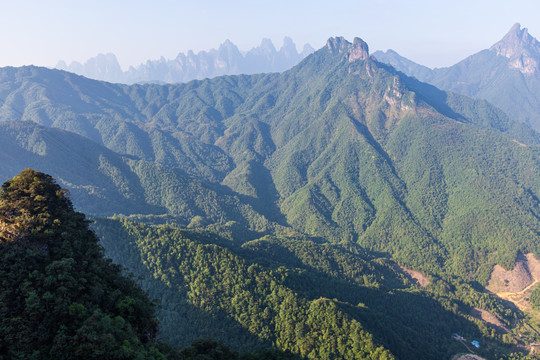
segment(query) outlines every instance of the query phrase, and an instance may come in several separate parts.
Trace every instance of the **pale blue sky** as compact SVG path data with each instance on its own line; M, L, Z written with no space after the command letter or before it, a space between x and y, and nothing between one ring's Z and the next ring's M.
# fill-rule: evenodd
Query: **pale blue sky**
M228 38L243 51L258 45L263 38L271 38L277 48L281 47L283 36L290 36L300 49L307 42L317 49L323 46L329 37L339 35L351 40L356 36L363 38L370 45L370 51L392 49L413 60L431 67L448 66L495 43L518 21L534 36L540 39L540 0L489 1L461 0L444 1L432 0L325 0L277 0L267 1L245 0L176 0L106 0L0 0L0 66L32 64L53 67L58 60L81 62L100 53L112 52L116 55L123 68L163 56L169 59L181 52L206 50L217 47Z

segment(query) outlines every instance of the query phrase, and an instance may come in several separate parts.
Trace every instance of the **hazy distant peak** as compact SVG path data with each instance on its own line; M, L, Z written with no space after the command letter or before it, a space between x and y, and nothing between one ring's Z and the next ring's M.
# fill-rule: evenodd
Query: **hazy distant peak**
M220 52L237 53L238 53L238 56L240 56L240 52L237 46L229 40L227 39L221 44L218 51Z
M263 38L261 42L260 49L266 52L273 53L276 51L276 50L271 39L265 38Z
M291 38L287 36L285 36L283 40L283 47L293 46L297 47L296 46Z
M361 39L357 37L354 38L353 43L348 42L344 37L335 37L328 39L326 46L332 54L342 54L346 56L350 62L357 60L364 60L369 58L369 48L366 42Z
M413 61L406 58L400 55L395 51L390 49L385 52L381 51L377 51L372 54L372 58L374 57L378 61L393 66L397 70L409 76L415 77L419 80L424 82L428 82L433 79L434 74L433 70L428 67L418 64Z
M315 52L315 50L310 44L306 43L304 46L302 51L300 55L303 57L305 57L309 55L310 54Z
M516 23L502 39L491 47L490 50L495 52L499 55L510 59L510 66L519 70L525 74L533 73L539 69L540 49L540 42L528 33L528 29L524 28L522 29L520 24Z
M235 51L239 51L238 50L237 46L228 39L226 39L220 46L219 48L222 49L234 49Z
M280 50L280 52L297 53L297 49L295 44L291 38L289 37L284 37L283 42L283 44Z
M56 66L57 69L69 71L91 78L101 80L105 80L113 82L120 82L122 79L122 70L116 56L112 53L103 54L101 53L96 56L87 60L84 64L74 61L68 66L65 61L59 61Z
M63 60L59 60L56 65L55 68L63 70L67 69L68 67L67 63Z
M237 46L227 38L218 48L196 53L190 50L185 53L181 52L173 59L169 60L162 57L157 60L149 60L137 66L130 66L126 72L122 71L114 54L102 54L90 59L83 64L76 62L67 65L65 61L58 61L56 68L76 73L94 79L116 82L133 83L149 82L166 83L185 82L195 79L200 79L218 76L244 73L248 74L285 71L295 65L308 55L315 51L309 44L305 45L302 52L298 53L296 46L290 37L284 37L283 45L278 52L270 39L263 39L260 45L246 52L240 52Z

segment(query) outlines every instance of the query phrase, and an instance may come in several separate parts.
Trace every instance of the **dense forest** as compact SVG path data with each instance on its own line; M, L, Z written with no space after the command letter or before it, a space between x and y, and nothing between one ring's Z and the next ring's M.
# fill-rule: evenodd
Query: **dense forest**
M540 135L487 102L436 89L372 59L362 39L330 38L327 45L285 73L229 76L171 85L142 84L129 86L95 81L61 71L30 67L0 69L0 176L8 180L1 193L2 299L2 356L45 358L58 353L98 356L109 353L120 358L243 358L368 359L446 358L469 350L472 339L482 345L475 352L488 358L509 358L539 340L528 316L484 289L495 263L512 270L520 253L540 253ZM91 215L93 234L84 215L73 208ZM90 351L83 350L93 341L99 344ZM60 187L70 191L74 206Z
M1 140L7 144L0 165L0 174L9 178L28 165L51 174L71 192L79 209L97 215L136 215L145 222L188 224L195 218L204 223L237 222L250 230L266 234L308 234L336 243L359 244L365 248L389 254L403 265L438 275L449 273L486 284L493 264L512 267L518 251L538 253L540 193L538 134L483 100L474 100L421 83L369 58L366 45L359 38L352 44L341 38L333 38L321 49L290 70L280 74L230 76L175 85L120 85L93 81L67 73L31 67L1 69L0 100ZM358 51L364 57L352 59Z
M470 339L480 339L487 348L479 353L502 355L520 340L518 336L502 332L473 316L473 309L484 309L495 315L509 327L522 322L522 315L504 305L500 299L456 278L431 278L428 286L421 288L392 262L354 245L347 247L320 242L312 238L265 237L243 242L235 235L234 225L184 229L164 225L150 226L119 218L115 219L97 219L93 227L100 236L109 256L116 262L124 264L140 279L141 286L154 298L160 299L160 339L175 345L182 345L198 337L213 337L240 351L251 351L257 347L274 345L281 349L300 354L310 359L328 359L385 358L392 354L398 358L440 359L465 350L462 344L452 339L451 334L457 332Z
M223 360L294 359L293 355L270 349L240 355L219 342L208 339L200 339L179 350L157 341L158 322L154 315L155 305L134 281L122 274L122 268L103 256L103 250L84 215L74 210L65 190L60 188L49 175L27 169L2 185L0 195L0 359L154 359L158 360L219 359Z

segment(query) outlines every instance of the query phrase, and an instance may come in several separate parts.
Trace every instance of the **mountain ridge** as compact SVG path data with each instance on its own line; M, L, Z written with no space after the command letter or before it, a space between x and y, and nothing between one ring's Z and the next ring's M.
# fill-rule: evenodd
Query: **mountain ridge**
M467 263L451 244L454 238L465 240L475 237L484 247L490 242L499 243L498 231L509 226L519 245L528 251L537 225L534 208L538 189L536 175L524 171L515 175L515 169L536 168L534 153L538 142L538 134L512 120L487 102L445 92L407 77L370 58L367 44L357 38L350 43L342 38L331 38L327 45L290 70L280 74L228 76L176 85L117 85L90 80L61 72L36 68L3 69L0 76L8 86L0 94L5 100L0 109L1 120L22 119L77 132L102 144L123 157L125 177L141 185L146 204L165 207L167 216L176 216L181 223L189 223L192 217L201 216L211 223L232 219L258 231L297 231L337 241L358 242L371 249L391 253L410 267L439 272L445 261L452 261L455 274L464 271L487 282L488 253L481 255L475 262ZM500 253L496 260L510 266L515 259L514 252ZM490 230L478 233L472 219L493 224ZM521 227L508 224L506 210L514 213ZM495 198L481 190L482 186L497 187ZM429 249L429 259L414 253L413 248ZM510 155L503 162L498 154L502 149ZM469 197L478 199L473 207ZM517 211L525 203L527 211ZM62 97L52 95L62 90Z
M510 66L519 70L524 74L533 74L540 70L539 66L540 50L540 42L530 35L527 28L522 29L520 24L517 22L501 40L489 48L490 51L495 51L499 55L506 57L510 60Z
M469 314L474 307L497 315L506 325L519 324L523 317L483 290L496 263L510 270L521 253L540 252L540 140L537 133L486 101L440 90L373 59L365 41L331 37L326 45L284 73L225 76L179 84L109 84L62 71L32 67L0 69L0 126L7 145L0 153L0 176L9 176L30 161L38 168L48 166L48 171L73 192L75 204L92 205L93 215L123 214L112 220L96 221L109 255L143 277L147 288L163 300L166 318L186 320L181 331L191 335L190 329L236 343L238 348L273 343L313 359L324 358L329 351L336 358L355 358L349 340L343 346L331 345L346 338L367 346L378 355L411 358L417 353L435 360L463 349L450 335L465 328L467 336L480 336L488 344L524 342L512 334L502 335ZM425 288L402 289L407 283L395 264L422 272L432 282ZM335 321L346 323L346 335L328 339L318 334L344 330L332 326ZM167 326L167 336L181 342L173 320ZM296 326L291 314L300 315L302 325ZM162 226L135 224L125 218ZM219 319L216 329L205 326Z
M420 65L400 56L394 52L377 52L373 55L382 62L388 63L404 73L434 85L442 89L473 97L486 99L500 108L513 118L530 126L538 132L540 128L540 67L540 42L530 35L526 28L522 29L520 24L516 23L501 40L489 48L472 55L450 67L433 69Z
M157 60L149 60L137 66L131 66L123 72L115 55L111 53L107 54L101 54L87 60L84 64L74 61L68 65L63 61L59 61L55 68L71 72L94 79L116 83L124 83L129 84L150 82L157 83L176 83L225 75L265 73L285 71L295 65L302 59L311 54L314 50L309 44L305 44L302 51L298 52L296 46L290 37L285 37L281 48L277 50L270 39L263 39L259 46L245 52L241 52L234 43L227 39L216 49L201 51L196 54L191 50L186 53L180 53L173 59L166 59L162 57Z

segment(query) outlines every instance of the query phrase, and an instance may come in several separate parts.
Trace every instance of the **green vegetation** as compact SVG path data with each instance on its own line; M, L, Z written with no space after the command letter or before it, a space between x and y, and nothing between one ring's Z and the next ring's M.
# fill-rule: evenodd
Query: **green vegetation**
M518 252L540 254L540 139L537 133L510 120L508 116L485 101L466 98L405 77L393 69L371 59L348 61L352 45L336 38L342 51L323 48L283 74L223 77L184 84L127 86L94 81L66 73L32 67L0 69L0 143L0 176L7 178L30 166L51 174L72 193L76 208L99 217L113 215L162 226L152 227L125 220L98 220L96 225L108 256L142 279L141 286L160 302L160 336L174 345L188 346L198 338L212 338L242 352L274 347L308 358L401 358L449 356L461 346L449 336L454 332L486 339L498 355L506 345L516 341L512 334L503 335L470 315L475 307L491 312L509 327L522 321L520 313L508 308L491 295L481 292L495 263L511 269ZM420 291L394 264L421 271L432 283ZM217 351L222 346L212 342L199 347ZM10 231L17 235L18 221L12 223Z
M27 169L2 185L0 194L0 359L161 359L186 360L195 359L218 360L297 359L293 354L267 349L240 355L222 344L210 339L199 339L179 351L157 341L158 322L154 316L155 305L133 280L122 275L122 268L103 257L103 250L84 215L74 210L65 190L60 188L49 175Z
M372 60L350 62L324 48L284 74L226 77L174 85L117 85L102 83L59 72L36 68L2 69L0 77L6 85L0 96L4 100L0 119L31 120L35 123L5 122L0 124L6 161L0 165L0 173L8 178L28 165L52 174L71 191L79 209L98 215L125 214L153 223L161 221L187 225L194 217L207 224L233 221L263 234L304 233L336 243L359 244L373 251L386 252L404 265L440 276L451 274L486 284L491 266L497 262L507 268L513 265L517 251L538 253L540 178L538 155L538 134L518 125L489 103L444 92L400 74ZM67 129L83 136L37 125L33 123ZM58 92L72 95L59 98Z
M154 347L157 323L153 315L154 307L144 293L129 279L122 276L120 268L104 258L96 236L88 228L88 222L81 213L74 212L71 203L61 188L55 184L50 176L30 170L26 170L2 186L0 197L0 287L0 354L8 359L19 358L46 359L54 358L73 359L97 359L106 356L112 359L162 359L163 355Z
M378 258L354 245L349 247L320 243L308 238L265 237L243 243L231 241L227 231L210 226L205 229L180 229L169 226L151 227L123 219L96 219L94 226L110 256L115 262L122 263L140 279L140 284L152 297L160 299L160 339L172 344L185 346L198 337L212 337L239 351L252 351L260 347L276 346L311 359L383 358L391 353L400 358L438 359L461 351L462 346L450 337L456 331L467 337L484 339L496 348L504 349L503 337L492 328L469 315L473 307L487 309L507 324L515 322L520 315L508 309L495 296L476 291L471 285L455 279L448 281L436 279L424 290L420 290L389 260Z
M529 300L533 308L540 311L540 287L538 286L536 286L536 287L532 293L529 298Z

